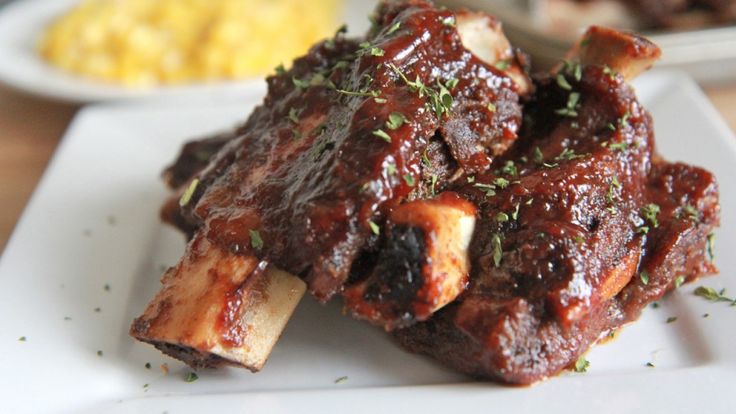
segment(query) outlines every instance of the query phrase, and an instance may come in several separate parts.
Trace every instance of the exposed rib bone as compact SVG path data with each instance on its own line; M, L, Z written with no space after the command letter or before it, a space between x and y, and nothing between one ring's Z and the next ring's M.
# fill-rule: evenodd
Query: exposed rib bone
M577 62L587 65L591 64L600 65L606 65L614 71L621 73L626 80L630 81L643 72L649 69L661 57L661 51L658 46L643 37L633 33L623 32L597 26L591 26L577 44L568 52L567 57L569 61Z
M401 205L392 212L387 228L388 235L372 272L366 279L348 289L345 293L346 305L356 317L368 320L389 330L429 318L433 313L455 299L467 287L470 265L467 252L475 226L475 206L452 193L443 193L437 199L414 201Z
M496 66L508 74L518 86L520 94L524 95L531 91L531 81L519 63L515 52L503 31L501 22L489 15L477 12L459 11L456 16L457 22L457 28L464 46L479 58L488 64L497 65L504 61L504 66Z
M162 280L163 288L150 303L143 314L133 322L130 332L133 337L152 344L162 351L195 367L210 367L224 365L242 366L252 371L257 371L261 369L296 306L306 290L306 286L301 279L271 267L251 256L236 255L212 245L203 238L195 238L189 245L187 252L181 262L165 274Z

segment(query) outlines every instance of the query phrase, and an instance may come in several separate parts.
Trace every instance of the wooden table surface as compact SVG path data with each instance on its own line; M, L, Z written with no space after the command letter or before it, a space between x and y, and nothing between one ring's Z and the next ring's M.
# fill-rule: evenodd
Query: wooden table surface
M23 209L32 193L59 141L78 108L69 104L47 101L21 94L0 85L0 253L2 252ZM709 89L706 92L733 130L736 131L736 85Z

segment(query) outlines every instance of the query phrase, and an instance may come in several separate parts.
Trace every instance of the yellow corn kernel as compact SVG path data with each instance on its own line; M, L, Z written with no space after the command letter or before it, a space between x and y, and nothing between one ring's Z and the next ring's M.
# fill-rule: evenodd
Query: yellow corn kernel
M82 76L130 86L149 86L159 84L175 84L262 76L280 63L289 61L306 52L313 43L332 35L338 22L340 0L85 0L48 26L38 45L38 52L47 61L63 70Z

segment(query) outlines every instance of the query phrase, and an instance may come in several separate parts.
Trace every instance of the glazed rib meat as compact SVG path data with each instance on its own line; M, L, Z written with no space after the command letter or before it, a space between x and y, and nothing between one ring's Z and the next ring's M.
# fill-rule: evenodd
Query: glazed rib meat
M201 175L199 188L184 214L195 217L210 240L236 251L251 250L249 230L259 230L265 244L260 256L294 274L303 275L315 295L324 300L339 291L361 246L372 237L370 222L380 223L385 211L408 197L421 178L422 156L437 129L472 110L464 119L482 115L491 119L489 130L475 130L447 141L446 146L461 167L471 170L484 168L493 154L501 152L514 140L521 117L515 85L504 74L476 58L464 48L455 27L441 22L455 16L415 1L417 6L401 3L385 6L378 18L379 25L365 43L347 40L340 36L315 48L307 57L297 60L290 71L269 79L269 94L264 105L256 109L238 137L230 142ZM466 112L444 113L451 101ZM491 102L498 109L492 114L487 108Z
M182 197L172 198L163 211L165 218L190 234L191 240L183 260L164 277L164 288L132 326L131 334L195 365L240 364L257 371L265 360L266 352L254 357L241 357L259 327L245 322L248 298L258 286L261 297L269 290L265 269L280 269L305 281L310 292L322 302L343 290L355 262L368 263L370 258L414 248L422 269L411 284L397 283L415 263L380 268L398 274L367 277L363 284L372 300L356 299L354 312L388 328L423 320L457 296L467 284L467 249L475 221L475 208L467 202L451 195L434 198L465 172L483 171L515 141L521 120L520 95L528 93L530 84L522 67L525 58L513 51L501 32L499 23L487 15L439 10L426 1L382 2L375 16L376 23L365 39L348 40L340 30L334 38L317 45L306 55L268 79L269 92L264 102L236 132L187 145L179 162L165 175ZM206 311L219 325L212 327L191 312ZM200 283L205 274L211 276L211 290ZM286 307L289 315L298 301L298 294ZM251 285L249 275L263 279L263 283ZM386 289L403 290L399 296L386 294ZM227 271L241 276L227 281ZM388 303L400 296L404 304ZM273 323L283 328L283 317ZM174 322L191 320L190 326ZM211 268L190 263L214 264ZM417 223L415 215L427 218Z
M568 368L599 339L637 317L644 307L681 283L717 271L706 255L706 245L719 219L718 190L714 177L703 169L663 160L656 152L652 119L627 82L657 61L660 49L641 37L598 27L590 28L559 66L530 80L526 56L511 47L493 16L440 9L425 0L382 1L376 12L372 29L364 39L347 39L341 31L268 79L269 90L263 104L237 130L187 144L176 162L164 175L176 193L162 209L163 218L186 232L190 240L182 260L164 275L162 289L131 327L132 335L195 367L227 364L260 370L305 290L322 302L340 294L349 313L392 332L403 346L474 376L521 384L532 383Z
M427 321L396 332L399 341L410 350L427 354L470 375L522 384L535 382L574 364L593 343L621 325L637 318L643 307L674 287L679 276L688 280L716 271L705 255L708 236L718 222L718 193L714 177L704 170L681 164L670 164L656 156L651 118L618 71L593 59L623 63L616 55L585 55L584 47L581 63L569 62L552 75L537 77L535 98L525 106L525 124L516 148L495 161L496 172L477 176L459 192L479 206L479 218L471 248L471 285L459 299ZM610 35L618 42L621 35L594 28L584 38L583 43L605 42ZM630 43L643 49L642 59L651 58L650 46L631 36ZM492 194L485 191L494 182L498 184Z

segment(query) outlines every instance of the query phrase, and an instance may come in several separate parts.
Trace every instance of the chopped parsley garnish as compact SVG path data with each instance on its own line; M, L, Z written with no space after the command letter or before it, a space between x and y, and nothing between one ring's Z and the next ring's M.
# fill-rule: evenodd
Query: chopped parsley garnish
M632 115L628 110L619 121L620 126L624 126L628 124L628 120Z
M373 56L384 56L385 52L384 50L378 47L371 47L369 51L370 55Z
M501 177L499 177L494 180L494 185L498 186L499 188L504 189L508 187L510 183L509 180L506 179Z
M493 256L494 266L499 267L501 263L503 255L501 234L495 233L492 237L491 243L492 243Z
M452 16L448 16L443 18L441 22L445 26L451 27L455 27L456 23L456 19L454 15Z
M262 248L264 244L260 234L259 231L255 230L249 230L251 245L254 248L258 250L262 249Z
M577 235L579 236L575 236L573 239L577 244L581 244L584 243L585 239L581 236Z
M408 186L412 187L416 184L415 183L414 177L408 174L407 174L402 177Z
M276 74L280 76L285 74L286 72L286 70L283 64L279 64L275 69Z
M612 131L616 131L616 126L612 123L608 123L606 127L610 130Z
M453 89L458 85L459 81L457 78L451 78L445 82L445 86L449 89L451 90Z
M568 76L572 76L575 80L579 82L582 78L582 67L580 63L574 62L564 61L564 65L563 70Z
M496 187L494 184L478 183L474 183L473 187L480 189L480 190L485 192L486 196L491 197L496 195L495 191Z
M510 176L514 176L514 177L518 175L518 170L513 161L511 160L507 160L504 166L502 167L501 171L502 173Z
M475 181L475 176L470 175L472 176L466 176L467 183L474 183Z
M197 374L194 372L189 372L185 378L185 382L190 383L195 381L199 378Z
M648 272L646 270L642 270L640 273L640 277L641 281L644 285L648 285L650 280L650 276Z
M566 148L554 159L558 161L565 160L572 160L580 158L583 158L585 155L576 154L573 149L568 148Z
M388 102L388 100L384 98L379 98L378 97L374 98L374 100L376 103L383 104L387 102Z
M696 223L700 221L700 214L696 208L689 204L687 204L687 205L683 207L683 211L686 217L692 221Z
M397 31L400 27L401 26L401 22L397 22L390 27L386 33L386 35L390 35Z
M368 223L371 230L373 234L378 235L380 234L380 227L374 222L370 220L368 220Z
M576 362L574 366L574 371L578 373L582 373L587 372L590 366L590 362L582 356L576 361Z
M18 341L22 342L26 342L27 340L26 336L22 336L18 338Z
M410 81L404 73L393 63L388 63L389 67L407 84L412 91L417 92L420 98L422 98L426 95L429 99L428 105L439 119L444 114L449 113L453 103L453 99L447 87L437 80L438 91L428 87L422 82L418 75L416 76L415 81Z
M651 362L647 362L646 365L648 367L653 368L656 366Z
M491 113L495 113L497 109L495 104L491 103L489 103L487 104L487 108Z
M300 89L306 89L310 86L310 82L299 79L295 77L292 77L292 81L294 85L295 86Z
M641 214L645 220L650 222L654 228L658 228L659 226L657 217L660 212L660 208L657 204L651 203L641 208Z
M613 177L609 186L609 189L607 194L606 199L609 205L613 204L615 201L616 194L616 190L620 190L622 187L617 177L618 176L613 176Z
M616 76L617 76L618 72L614 70L607 65L605 65L603 71L604 74L608 75L611 80L615 80Z
M501 60L495 63L494 66L496 68L502 71L503 71L507 70L510 66L511 63L509 59L504 59L506 60Z
M384 131L381 129L377 129L372 132L373 135L378 137L389 143L393 141L392 140L390 136Z
M404 115L398 112L392 112L389 116L386 123L386 127L391 130L395 130L402 126L406 121L406 119Z
M648 226L641 226L636 229L637 234L638 233L647 235L650 229Z
M429 96L431 105L434 109L436 115L439 119L443 114L449 113L452 107L453 103L453 98L447 87L443 85L438 81L437 84L439 89L439 93L430 93Z
M544 159L543 153L539 147L535 147L533 155L534 162L538 164L539 164L543 163Z
M311 86L317 86L322 85L325 81L325 79L324 75L320 73L315 73L312 77L309 82L310 87Z
M511 216L513 220L517 220L518 218L519 213L520 209L520 205L518 202L515 206L515 209Z
M569 117L573 118L578 116L577 109L576 111L580 98L580 93L576 92L571 92L568 97L568 100L565 108L555 110L555 113L562 116Z
M103 356L103 352L102 350L98 350L96 353L98 357L102 357Z
M144 367L147 369L151 369L151 364L152 363L148 362L146 363L145 363Z
M372 188L372 183L373 182L369 181L361 185L359 192L364 193L366 192Z
M703 286L699 286L699 287L695 289L694 294L712 302L730 302L732 306L736 306L736 298L730 298L726 296L726 290L722 288L719 292L712 288Z
M427 150L426 147L424 151L422 154L421 160L424 165L428 167L432 166L427 153L428 148Z
M389 62L388 65L412 90L419 92L419 96L422 97L425 95L426 87L421 81L417 74L416 80L412 82L406 76L395 64Z
M396 174L397 172L397 168L395 164L390 162L386 165L386 167L385 172L386 170L387 175L392 176Z
M323 123L313 129L310 133L310 135L315 136L321 135L327 128L327 125Z
M108 292L112 289L111 288L110 284L105 284L103 288L103 289Z
M706 251L710 262L714 261L715 255L714 253L715 235L716 234L712 233L707 236L707 240Z
M348 96L355 96L372 97L376 99L379 99L380 93L379 91L351 91L340 89L336 89L337 92Z
M557 85L561 88L568 91L572 90L572 87L565 77L563 73L558 73L556 77Z
M615 151L624 152L628 149L629 144L626 142L619 142L617 143L608 143L607 146L610 149Z
M495 221L501 223L509 221L509 217L506 213L502 212L499 212L495 217Z
M685 276L679 275L675 280L675 287L677 288L681 287L684 282L685 282Z
M290 108L288 115L288 119L295 124L299 124L299 116L302 110L294 108Z
M582 68L581 64L577 63L573 65L573 75L576 80L579 81L582 79Z
M678 318L674 316L671 316L667 318L666 323L673 323L673 322L677 321Z
M343 376L338 378L333 382L336 384L340 384L347 381L348 379L348 377L347 376Z
M191 181L189 185L180 198L179 203L179 207L184 207L188 205L197 188L199 184L199 180L200 179L196 178Z

